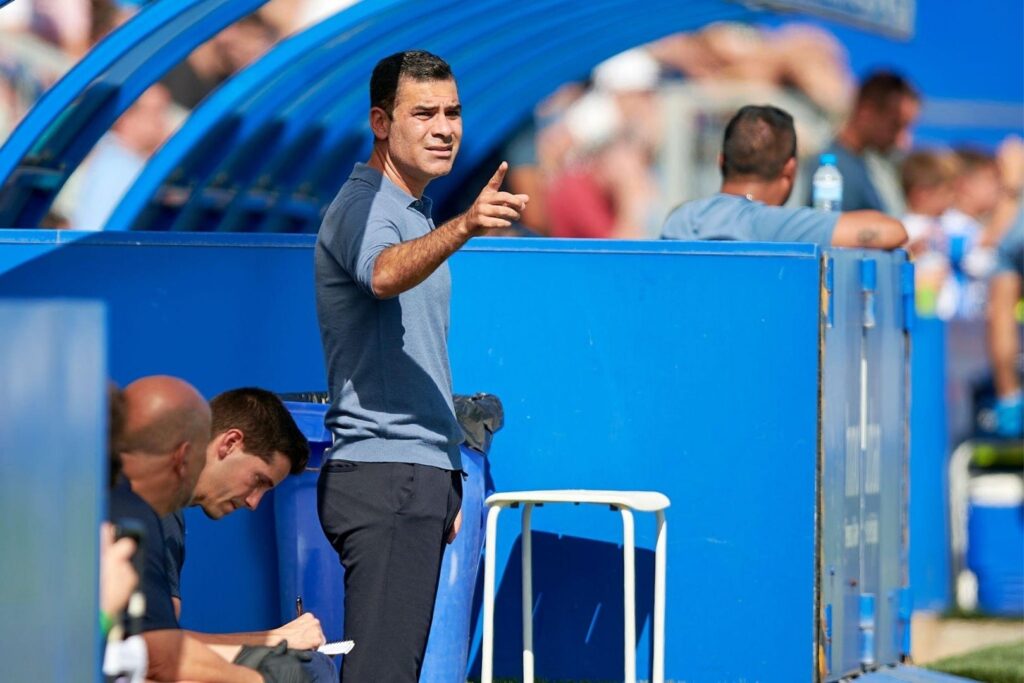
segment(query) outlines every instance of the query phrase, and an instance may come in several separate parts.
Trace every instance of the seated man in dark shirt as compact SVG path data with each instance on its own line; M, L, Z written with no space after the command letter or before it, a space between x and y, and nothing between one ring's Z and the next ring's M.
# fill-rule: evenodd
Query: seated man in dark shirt
M905 230L900 222L877 211L824 212L804 207L788 208L783 206L793 189L797 168L796 135L792 117L783 110L770 106L745 106L739 110L726 126L720 162L723 179L720 192L713 196L684 203L669 215L663 228L662 238L682 240L729 240L775 242L807 242L827 246L893 249L904 244L907 238Z
M211 400L212 437L206 452L206 464L199 476L191 504L202 508L207 517L218 519L242 507L255 511L264 494L290 475L304 471L309 455L308 442L282 401L271 392L257 388L239 388L222 393ZM189 631L190 635L209 645L255 645L274 646L284 640L294 649L314 649L326 642L320 624L313 614L307 613L280 628L267 631L226 634L209 634ZM162 519L167 554L167 568L177 614L181 609L180 575L185 559L185 518L179 511ZM332 680L338 676L328 658L316 656L306 666L317 679L327 672Z
M237 647L222 649L211 648L180 629L172 602L166 550L160 517L180 509L191 501L194 488L205 463L211 427L210 409L200 394L188 384L175 378L156 376L141 379L125 387L123 423L118 433L112 435L113 446L120 457L123 477L111 492L110 517L117 524L131 519L142 525L144 561L141 585L147 603L141 626L149 657L148 679L162 681L182 680L219 682L308 681L298 661L286 652L256 653L244 660L253 662L252 668L232 664L236 657L250 655Z

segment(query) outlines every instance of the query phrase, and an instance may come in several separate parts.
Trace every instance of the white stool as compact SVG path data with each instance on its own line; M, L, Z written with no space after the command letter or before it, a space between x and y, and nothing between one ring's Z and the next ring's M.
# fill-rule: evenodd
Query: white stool
M623 522L624 554L624 639L625 683L636 683L635 582L635 549L633 511L655 512L657 521L652 639L653 644L652 683L664 683L664 642L666 521L664 511L671 503L662 493L640 491L549 490L497 493L487 498L488 513L486 535L483 638L482 647L482 683L493 683L493 638L496 536L498 515L503 508L522 505L522 610L523 632L523 683L534 683L532 602L532 547L530 529L533 506L549 503L582 503L608 505L621 512Z

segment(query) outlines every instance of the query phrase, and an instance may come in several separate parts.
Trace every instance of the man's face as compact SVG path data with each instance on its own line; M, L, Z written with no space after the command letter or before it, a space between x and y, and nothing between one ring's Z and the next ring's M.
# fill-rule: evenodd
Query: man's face
M449 174L457 154L462 134L461 106L455 81L451 79L424 81L402 78L399 83L392 115L387 124L387 147L390 158L402 176L424 185L431 180Z
M866 117L867 139L869 146L885 154L897 147L902 148L910 144L910 128L919 116L920 104L916 99L906 95L896 94L888 98L883 105L867 105L868 116Z
M287 477L290 469L290 461L282 453L275 453L270 463L244 450L244 441L231 439L226 445L222 433L211 442L207 455L207 464L199 478L193 503L202 507L205 514L212 519L219 519L240 508L255 510L263 496Z

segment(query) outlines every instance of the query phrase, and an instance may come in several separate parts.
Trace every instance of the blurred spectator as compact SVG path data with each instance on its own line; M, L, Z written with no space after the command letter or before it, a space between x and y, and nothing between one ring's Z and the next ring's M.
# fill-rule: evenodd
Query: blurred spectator
M118 203L152 155L166 139L170 132L169 106L170 100L169 93L163 85L155 84L148 89L127 109L113 126L110 132L99 141L87 161L72 218L72 227L81 230L101 230Z
M268 50L279 37L274 27L265 21L259 13L253 13L226 28L208 41L194 49L187 58L167 73L161 81L169 90L174 101L178 104L189 109L196 107L207 95L233 74L252 63Z
M649 49L658 61L689 78L700 80L733 80L796 88L825 112L838 115L846 110L853 89L843 49L834 36L816 27L805 25L787 25L771 31L740 24L723 22L714 24L698 32L673 35L652 44Z
M913 86L902 76L893 72L880 71L870 75L860 86L850 116L826 151L834 154L843 180L843 211L871 209L897 216L904 214L902 195L899 190L897 174L887 156L897 148L907 149L910 143L910 128L920 111L920 98ZM813 173L815 164L805 170L809 177ZM804 203L812 205L809 190Z
M552 180L547 197L547 208L552 236L563 237L642 238L654 230L661 217L657 184L652 168L654 150L660 140L660 118L654 93L660 67L645 51L638 49L623 53L599 65L594 72L595 88L571 105L563 122L576 150L566 165Z
M720 160L723 181L720 193L711 197L685 203L669 215L662 232L663 239L696 240L725 240L816 243L821 246L864 247L891 249L902 245L906 240L906 232L900 222L877 211L863 210L842 213L818 211L805 207L783 208L792 191L797 171L797 141L792 116L777 107L748 105L740 109L726 127Z
M997 399L996 405L997 431L1001 436L1021 438L1024 428L1024 401L1021 388L1021 332L1018 311L1022 295L1022 278L1024 274L1024 212L1020 212L1013 226L999 244L995 269L989 285L988 328L988 339Z
M902 218L909 237L908 251L915 260L915 287L918 312L948 318L956 300L955 287L950 280L949 244L939 218L952 206L954 198L954 182L957 172L957 164L953 155L930 151L919 151L908 156L901 166L901 182L906 198L908 213Z
M987 288L985 282L995 267L995 248L1019 209L1024 152L1018 139L1010 138L1000 148L998 157L977 149L964 148L957 151L958 173L954 184L955 197L953 206L941 216L941 224L949 245L949 257L956 294L955 305L948 311L940 311L940 315L974 319L980 318L984 311Z

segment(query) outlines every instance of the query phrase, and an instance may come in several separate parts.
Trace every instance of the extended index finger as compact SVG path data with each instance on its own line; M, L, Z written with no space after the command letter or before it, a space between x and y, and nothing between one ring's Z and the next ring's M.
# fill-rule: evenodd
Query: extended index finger
M486 188L496 191L500 189L508 169L508 165L506 161L502 161L497 170L488 183Z

